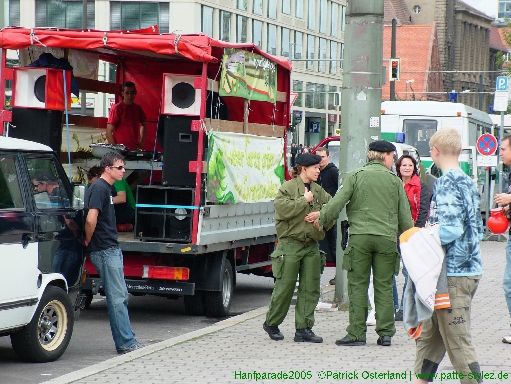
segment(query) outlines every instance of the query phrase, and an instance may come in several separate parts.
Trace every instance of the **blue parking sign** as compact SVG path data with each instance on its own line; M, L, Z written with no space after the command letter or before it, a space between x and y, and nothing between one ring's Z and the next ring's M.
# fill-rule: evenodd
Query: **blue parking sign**
M499 91L508 91L509 87L509 78L506 76L498 76L496 80L496 90Z

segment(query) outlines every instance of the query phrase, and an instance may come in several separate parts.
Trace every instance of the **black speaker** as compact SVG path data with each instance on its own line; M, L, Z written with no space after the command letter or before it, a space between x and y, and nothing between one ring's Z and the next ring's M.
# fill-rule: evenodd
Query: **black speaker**
M194 193L194 188L169 187L153 186L141 186L139 185L137 189L137 195L136 199L137 203L135 227L135 235L143 240L164 240L182 242L191 242L193 209L189 208L193 205Z
M50 146L55 152L59 153L61 149L62 139L62 122L63 112L56 110L37 109L31 108L12 108L12 124L9 129L9 136L32 141L44 144Z
M159 120L158 129L158 139L163 148L163 162L162 185L169 186L195 187L195 182L196 174L189 171L189 161L197 161L198 135L198 131L192 131L192 121L198 120L198 117L186 116L161 115Z

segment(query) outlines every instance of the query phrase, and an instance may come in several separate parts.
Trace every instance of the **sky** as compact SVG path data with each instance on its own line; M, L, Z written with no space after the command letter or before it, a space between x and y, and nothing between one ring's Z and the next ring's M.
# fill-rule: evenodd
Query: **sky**
M464 0L462 1L473 7L478 9L491 16L496 17L497 17L498 9L498 0Z

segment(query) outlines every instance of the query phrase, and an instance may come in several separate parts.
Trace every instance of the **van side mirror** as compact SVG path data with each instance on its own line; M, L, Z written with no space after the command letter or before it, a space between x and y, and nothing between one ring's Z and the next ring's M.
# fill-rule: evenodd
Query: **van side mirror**
M73 189L73 209L75 209L80 210L84 208L85 186L83 185L75 185Z

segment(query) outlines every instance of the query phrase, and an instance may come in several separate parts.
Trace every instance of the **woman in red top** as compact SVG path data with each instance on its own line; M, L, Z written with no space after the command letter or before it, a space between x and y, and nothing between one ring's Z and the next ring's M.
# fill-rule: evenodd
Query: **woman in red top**
M420 180L417 162L411 155L403 155L397 160L396 167L397 174L403 182L403 186L409 201L412 218L416 227L424 227L426 223L428 216L431 197L431 193L425 184ZM402 295L399 308L395 314L395 321L402 321L403 311L402 307L403 303L403 297ZM403 291L403 293L408 279L407 269L403 267L403 273L405 280ZM396 297L397 299L397 287L395 291Z
M421 181L419 175L417 162L411 155L403 155L398 160L396 165L397 175L402 179L404 188L409 201L412 218L416 227L424 227L428 216L431 194L427 187Z

